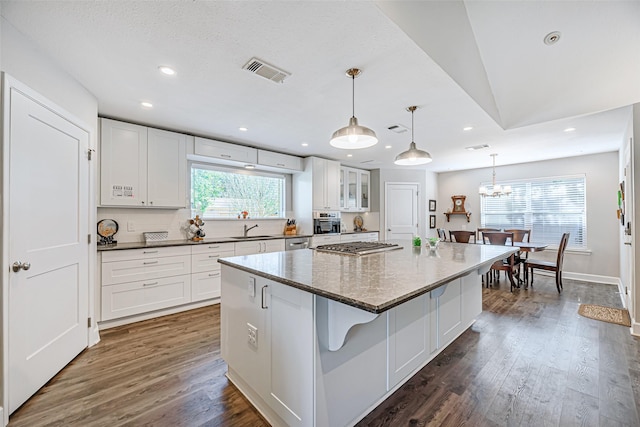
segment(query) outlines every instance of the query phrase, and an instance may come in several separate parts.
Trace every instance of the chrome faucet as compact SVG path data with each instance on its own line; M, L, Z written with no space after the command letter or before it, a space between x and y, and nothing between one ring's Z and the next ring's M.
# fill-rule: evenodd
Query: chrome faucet
M254 228L258 227L258 224L256 224L253 226L249 227L248 228L246 224L243 227L243 236L246 237L247 237L249 231Z

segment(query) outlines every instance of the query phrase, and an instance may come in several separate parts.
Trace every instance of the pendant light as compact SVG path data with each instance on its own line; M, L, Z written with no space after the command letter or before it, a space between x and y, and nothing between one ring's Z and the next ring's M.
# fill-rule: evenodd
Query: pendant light
M495 160L497 154L492 154L489 156L493 157L493 166L492 185L491 189L487 189L484 185L479 188L479 194L484 197L493 197L505 195L508 196L512 191L511 186L506 186L502 187L502 186L496 183Z
M397 165L407 166L427 164L432 161L431 155L425 151L417 149L414 139L414 111L419 107L415 106L411 106L406 109L411 112L412 118L412 125L411 127L412 137L409 149L397 155L394 162Z
M364 126L359 125L355 113L355 78L361 74L362 70L356 68L352 68L346 71L346 75L352 78L352 116L349 121L349 125L334 132L330 141L331 146L342 149L358 149L370 147L377 144L378 140L374 131Z

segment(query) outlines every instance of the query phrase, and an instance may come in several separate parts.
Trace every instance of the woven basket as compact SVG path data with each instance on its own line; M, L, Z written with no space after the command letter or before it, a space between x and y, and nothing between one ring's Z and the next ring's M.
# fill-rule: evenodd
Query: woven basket
M150 243L164 241L168 239L168 231L158 231L154 232L144 232L143 235L146 243Z

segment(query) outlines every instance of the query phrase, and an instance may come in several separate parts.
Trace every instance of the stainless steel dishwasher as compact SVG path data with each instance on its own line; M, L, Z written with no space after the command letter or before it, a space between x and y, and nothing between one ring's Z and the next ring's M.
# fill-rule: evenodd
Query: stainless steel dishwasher
M294 238L287 238L285 241L285 251L300 249L305 249L309 247L310 243L310 237L296 237Z

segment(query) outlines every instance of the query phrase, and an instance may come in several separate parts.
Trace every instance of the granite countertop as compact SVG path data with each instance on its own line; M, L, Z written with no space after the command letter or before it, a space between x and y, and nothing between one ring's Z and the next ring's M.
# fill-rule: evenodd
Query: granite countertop
M107 251L133 249L138 249L156 247L195 245L221 243L233 243L246 241L263 240L284 239L306 237L311 237L314 235L308 234L302 234L298 235L284 235L262 236L250 236L246 238L233 238L229 237L209 238L201 241L181 240L169 240L154 242L138 242L118 243L115 245L97 245L97 251Z
M441 242L435 253L424 247L417 253L409 243L393 242L403 245L402 249L360 256L341 255L316 251L312 249L221 258L220 263L340 302L374 313L380 313L476 270L482 265L492 263L516 252L517 248L492 245L481 245Z

